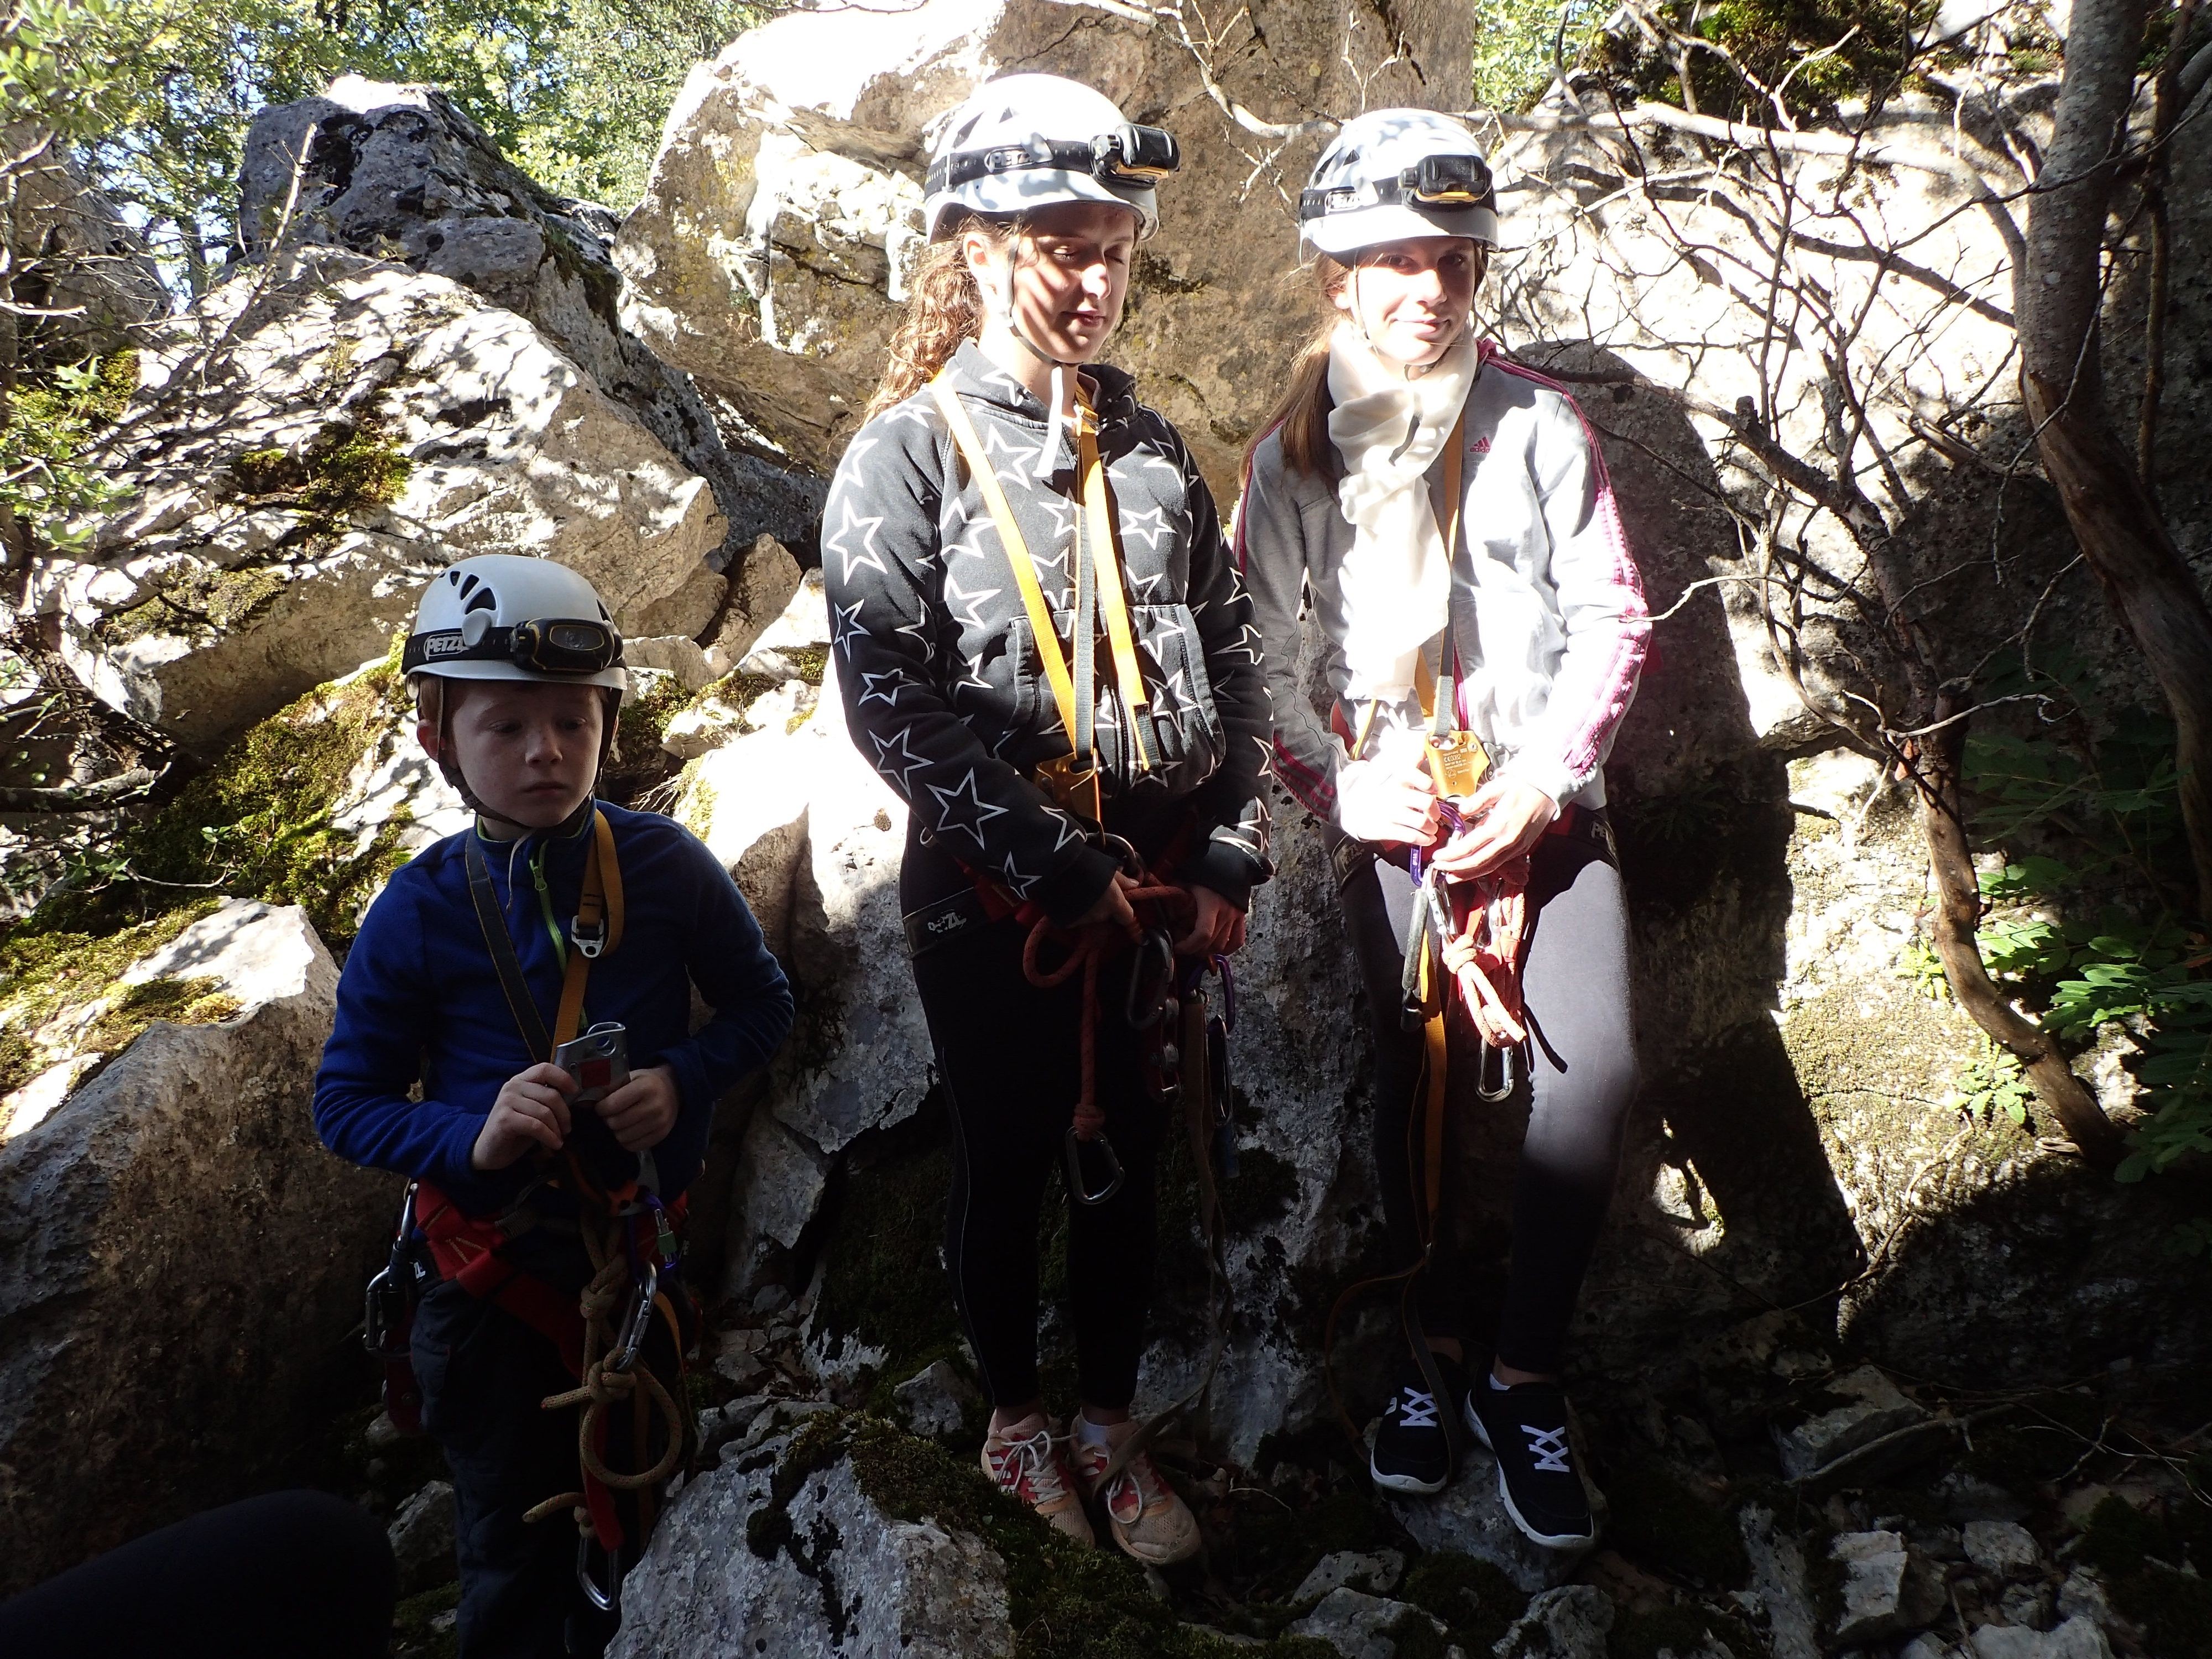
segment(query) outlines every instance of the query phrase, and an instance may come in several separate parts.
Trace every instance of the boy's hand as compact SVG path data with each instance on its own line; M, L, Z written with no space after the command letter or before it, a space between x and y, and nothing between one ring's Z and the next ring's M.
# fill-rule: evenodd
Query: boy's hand
M509 1167L538 1146L556 1152L563 1146L571 1125L567 1097L575 1092L579 1085L566 1071L548 1062L540 1062L510 1079L501 1088L471 1150L471 1164L477 1171L489 1172Z
M1207 957L1236 954L1246 941L1247 914L1210 888L1194 884L1181 884L1192 896L1194 907L1194 921L1189 932L1174 942L1174 948L1179 955Z
M623 1150L634 1153L656 1147L671 1133L678 1117L680 1102L672 1069L663 1065L633 1073L626 1083L611 1092L595 1108Z

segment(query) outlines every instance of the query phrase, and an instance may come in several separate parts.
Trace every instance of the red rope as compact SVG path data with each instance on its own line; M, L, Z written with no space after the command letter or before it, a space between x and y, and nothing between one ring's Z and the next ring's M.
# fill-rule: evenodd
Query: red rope
M1103 961L1126 943L1123 937L1105 924L1095 924L1072 931L1063 928L1042 917L1033 926L1024 946L1023 966L1029 982L1043 989L1065 985L1080 968L1084 976L1080 1054L1080 1092L1073 1114L1076 1139L1087 1143L1095 1139L1103 1128L1104 1115L1097 1103L1096 1091L1098 970ZM1176 907L1194 916L1194 902L1188 890L1147 878L1126 894L1133 906ZM1048 971L1041 966L1041 950L1048 941L1067 950L1066 960Z

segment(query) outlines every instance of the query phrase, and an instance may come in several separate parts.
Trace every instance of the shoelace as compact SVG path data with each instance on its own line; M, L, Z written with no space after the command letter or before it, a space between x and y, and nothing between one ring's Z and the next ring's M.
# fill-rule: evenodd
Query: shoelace
M1545 1430L1524 1423L1521 1427L1528 1438L1529 1450L1535 1458L1534 1469L1571 1474L1567 1434L1565 1427Z
M1066 1495L1059 1461L1053 1454L1054 1438L1047 1429L1041 1429L1021 1441L1000 1441L1001 1449L993 1452L992 1460L998 1482L1003 1489L1019 1494L1025 1482L1029 1487L1032 1504L1054 1502Z
M1439 1425L1435 1396L1407 1386L1395 1403L1401 1426L1409 1428L1433 1428Z
M1148 1452L1140 1452L1130 1461L1106 1491L1103 1500L1109 1511L1124 1526L1135 1526L1152 1506L1164 1501L1168 1494L1164 1481ZM1081 1455L1102 1471L1111 1458L1111 1448L1090 1443L1079 1443ZM1123 1499L1133 1493L1138 1504L1134 1514L1125 1516L1119 1512Z

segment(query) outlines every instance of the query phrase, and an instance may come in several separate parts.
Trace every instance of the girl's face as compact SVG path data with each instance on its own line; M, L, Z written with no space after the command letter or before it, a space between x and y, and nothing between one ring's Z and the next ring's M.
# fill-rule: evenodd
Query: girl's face
M981 231L970 230L963 238L963 254L987 300L987 333L1002 328L1011 270L1012 317L1021 335L1041 351L1066 362L1088 362L1102 353L1118 320L1127 290L1138 226L1133 211L1102 204L1069 203L1043 208L1030 217L1028 232L1000 243Z
M1425 236L1376 244L1359 250L1341 285L1332 296L1336 306L1357 324L1377 354L1407 368L1426 368L1438 361L1466 327L1484 263L1481 247L1468 238Z

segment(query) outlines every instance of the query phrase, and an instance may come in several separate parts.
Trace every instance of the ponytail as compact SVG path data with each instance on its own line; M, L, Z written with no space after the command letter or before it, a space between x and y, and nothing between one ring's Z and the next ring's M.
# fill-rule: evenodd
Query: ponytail
M979 336L986 316L982 296L962 253L962 240L968 230L979 230L1003 246L1022 229L1019 219L990 217L970 213L952 224L950 234L927 247L914 275L907 314L890 339L884 374L863 417L870 420L899 404L933 380L965 341Z

